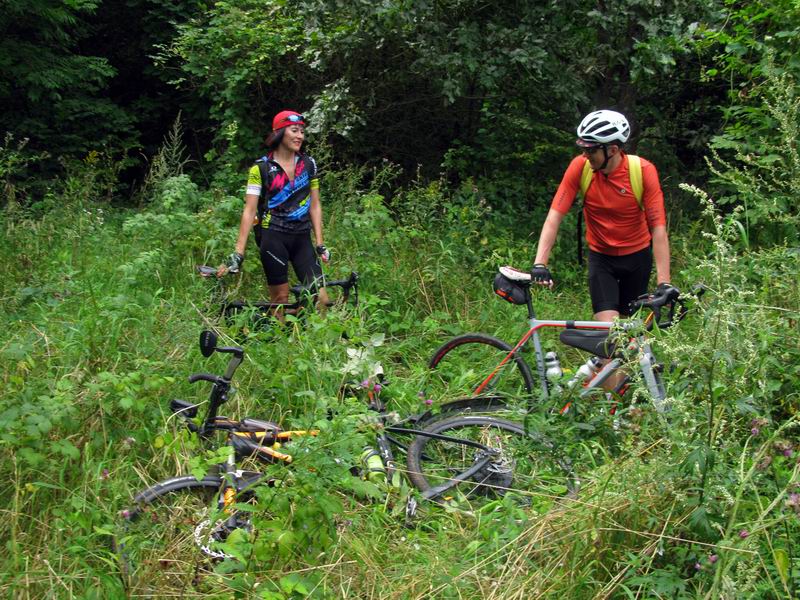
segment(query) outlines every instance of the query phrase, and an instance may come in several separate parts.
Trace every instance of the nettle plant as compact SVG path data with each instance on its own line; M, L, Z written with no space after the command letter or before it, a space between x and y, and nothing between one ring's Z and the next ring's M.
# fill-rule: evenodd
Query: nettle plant
M711 228L705 235L709 245L709 254L697 260L688 273L703 280L709 291L697 308L702 324L702 333L684 341L671 344L664 350L683 366L673 377L672 411L678 420L667 432L673 448L682 458L680 469L689 482L688 507L692 510L687 525L700 540L714 544L713 560L696 562L698 572L713 593L751 594L758 587L791 596L794 590L790 572L791 542L798 535L798 443L796 418L785 420L777 392L782 389L782 375L775 372L780 357L791 343L781 319L786 310L763 303L765 292L762 278L770 278L772 274L758 269L763 259L759 253L735 251L742 239L745 208L738 207L725 216L705 191L684 184L683 189L698 198ZM771 557L761 577L750 577L744 565L757 550Z

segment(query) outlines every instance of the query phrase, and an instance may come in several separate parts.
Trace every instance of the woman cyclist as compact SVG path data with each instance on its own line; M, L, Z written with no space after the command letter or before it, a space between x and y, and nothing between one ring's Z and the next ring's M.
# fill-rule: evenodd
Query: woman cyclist
M217 275L221 276L229 272L238 272L244 259L246 243L250 230L255 226L256 239L272 302L287 303L289 294L288 264L291 263L298 278L304 285L321 281L322 271L318 257L327 262L331 256L324 244L317 164L312 157L301 152L305 136L305 118L297 112L285 110L274 116L271 132L266 141L269 153L257 161L249 171L244 207L235 249L225 264L219 267ZM313 246L308 232L313 229L316 246ZM327 302L324 290L320 290L320 302Z

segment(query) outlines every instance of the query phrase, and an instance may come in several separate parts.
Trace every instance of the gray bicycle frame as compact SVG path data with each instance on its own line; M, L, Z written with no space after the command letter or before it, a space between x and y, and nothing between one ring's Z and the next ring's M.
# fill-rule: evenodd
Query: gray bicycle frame
M633 320L622 322L590 321L541 320L535 318L532 303L529 302L529 330L517 344L505 359L481 386L482 389L505 362L515 356L529 343L533 346L537 373L539 377L543 398L548 399L551 395L546 375L544 355L538 331L544 327L584 330L610 330L616 327L626 331L642 329L642 320ZM638 355L638 365L657 412L662 413L666 410L665 404L666 392L659 374L655 369L656 361L649 342L642 332L628 342L628 352L636 351ZM618 358L611 358L580 393L580 397L584 397L607 381L613 372L621 366L623 361Z

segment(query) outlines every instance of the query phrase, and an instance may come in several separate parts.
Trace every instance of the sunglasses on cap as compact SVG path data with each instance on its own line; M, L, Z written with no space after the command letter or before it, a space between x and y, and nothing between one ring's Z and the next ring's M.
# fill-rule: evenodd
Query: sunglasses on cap
M305 118L301 115L293 114L286 116L283 120L283 121L287 121L293 123L303 122Z

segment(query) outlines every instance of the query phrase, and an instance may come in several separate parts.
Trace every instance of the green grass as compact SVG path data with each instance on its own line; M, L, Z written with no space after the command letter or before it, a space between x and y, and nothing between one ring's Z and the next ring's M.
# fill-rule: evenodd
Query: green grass
M422 410L426 360L444 339L461 332L482 331L510 340L522 333L524 314L491 294L491 279L498 264L526 265L533 251L523 233L498 229L476 206L450 206L446 198L429 210L427 224L411 224L385 210L378 196L361 191L343 175L326 199L327 240L335 255L330 269L338 276L355 269L362 275L361 306L310 317L305 326L262 332L227 328L217 323L208 282L193 275L194 264L219 261L232 243L240 201L217 192L205 192L199 207L180 209L180 182L171 187L172 211L153 206L139 213L97 205L89 198L65 193L51 210L0 216L1 316L0 482L5 490L0 529L5 551L0 559L0 595L16 598L125 597L109 539L117 514L139 489L198 464L198 453L167 412L170 398L204 399L207 390L186 383L188 373L219 370L220 361L201 358L195 343L201 328L217 325L230 342L244 340L248 357L236 377L237 392L224 410L232 416L259 416L289 425L321 423L328 428L311 458L296 468L284 495L262 499L263 521L291 534L292 541L262 543L249 563L226 562L196 588L158 591L160 596L299 598L402 598L787 597L798 590L798 558L792 554L800 529L790 501L797 479L798 349L793 335L798 321L797 255L783 248L726 254L708 241L675 237L677 284L703 279L713 288L704 307L681 327L658 340L660 353L683 367L668 377L676 411L666 423L645 404L624 415L627 425L620 433L593 407L545 425L579 464L584 486L578 499L551 510L504 500L476 513L424 504L413 528L403 526L407 486L374 500L353 488L347 467L356 462L367 433L359 425L363 407L336 399L342 382L364 378L371 363L380 361L390 382L385 392L400 415ZM554 269L567 275L556 291L536 294L540 317L579 318L590 315L582 274L562 249ZM237 295L250 299L265 295L260 266L251 251ZM349 348L363 351L363 360L345 373ZM578 365L578 353L559 348L563 364ZM774 452L776 442L793 444L790 458ZM757 436L749 431L754 417L766 419ZM558 348L555 336L549 336L545 347Z

